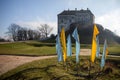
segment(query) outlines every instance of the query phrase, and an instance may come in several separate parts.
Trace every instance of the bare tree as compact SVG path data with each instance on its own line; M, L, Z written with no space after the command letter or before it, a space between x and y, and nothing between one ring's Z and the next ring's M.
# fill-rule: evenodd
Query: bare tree
M13 41L17 41L30 40L39 40L41 36L41 33L46 36L47 36L49 31L46 27L46 26L45 24L45 29L43 25L40 29L42 31L36 30L28 29L24 27L24 28L16 24L11 24L8 28L8 32L7 33L12 40L13 38ZM47 31L46 32L46 30L47 30ZM47 34L46 35L46 33L47 33Z
M27 31L28 32L27 28L23 28L23 32L22 30L23 36L23 40L27 40L27 33L28 35Z
M5 42L6 40L4 38L0 37L0 42Z
M34 30L34 35L33 33L34 37L34 40L39 40L41 36L40 32L38 30Z
M7 33L11 36L14 41L17 41L18 39L18 32L20 28L20 26L16 24L11 24L8 28L8 32Z
M53 29L53 27L52 29L49 25L45 24L42 24L40 28L39 26L38 28L41 34L42 38L47 38L49 34L50 34Z
M29 29L28 32L28 40L33 40L34 36L32 35L34 34L33 30Z

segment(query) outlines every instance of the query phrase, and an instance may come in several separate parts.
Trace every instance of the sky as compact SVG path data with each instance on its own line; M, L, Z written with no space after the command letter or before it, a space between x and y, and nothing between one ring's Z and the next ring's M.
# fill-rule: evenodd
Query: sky
M6 37L7 28L11 25L9 24L15 23L23 27L27 27L32 29L36 29L42 24L47 24L51 27L53 27L53 29L52 33L56 34L57 32L57 14L61 13L64 10L75 10L73 9L77 8L77 10L85 9L89 8L94 15L95 17L95 23L101 24L104 27L111 30L112 31L116 34L120 36L120 4L120 0L0 0L0 37Z

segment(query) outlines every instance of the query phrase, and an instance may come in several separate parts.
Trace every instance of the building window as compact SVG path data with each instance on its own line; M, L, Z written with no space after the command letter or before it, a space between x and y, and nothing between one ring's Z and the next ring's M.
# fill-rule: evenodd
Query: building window
M62 18L61 21L62 24L64 22Z

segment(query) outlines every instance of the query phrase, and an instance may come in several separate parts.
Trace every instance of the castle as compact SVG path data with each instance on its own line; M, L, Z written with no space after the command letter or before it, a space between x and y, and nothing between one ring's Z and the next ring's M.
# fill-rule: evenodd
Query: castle
M94 23L94 19L95 19L94 15L87 7L87 10L82 10L84 9L79 10L78 11L76 7L75 10L68 10L70 9L66 10L65 10L59 14L58 15L58 34L60 32L62 27L64 27L66 31L69 30L71 24L74 23L78 23L82 25L82 26L86 26L91 25Z

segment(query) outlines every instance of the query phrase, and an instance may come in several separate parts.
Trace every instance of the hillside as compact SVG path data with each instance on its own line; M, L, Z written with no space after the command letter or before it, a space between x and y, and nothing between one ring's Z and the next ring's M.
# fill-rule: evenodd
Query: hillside
M91 42L92 38L93 30L93 25L91 25L84 27L77 23L74 23L70 25L70 28L67 32L66 30L66 35L70 34L68 33L72 34L73 31L76 27L77 26L80 39L80 42L83 44L91 44L92 40ZM102 25L98 24L96 24L98 28L100 33L99 36L100 43L103 43L106 38L109 44L118 44L119 43L120 45L120 37L116 35L111 31L108 29L104 29L104 27ZM74 42L73 38L72 39Z

